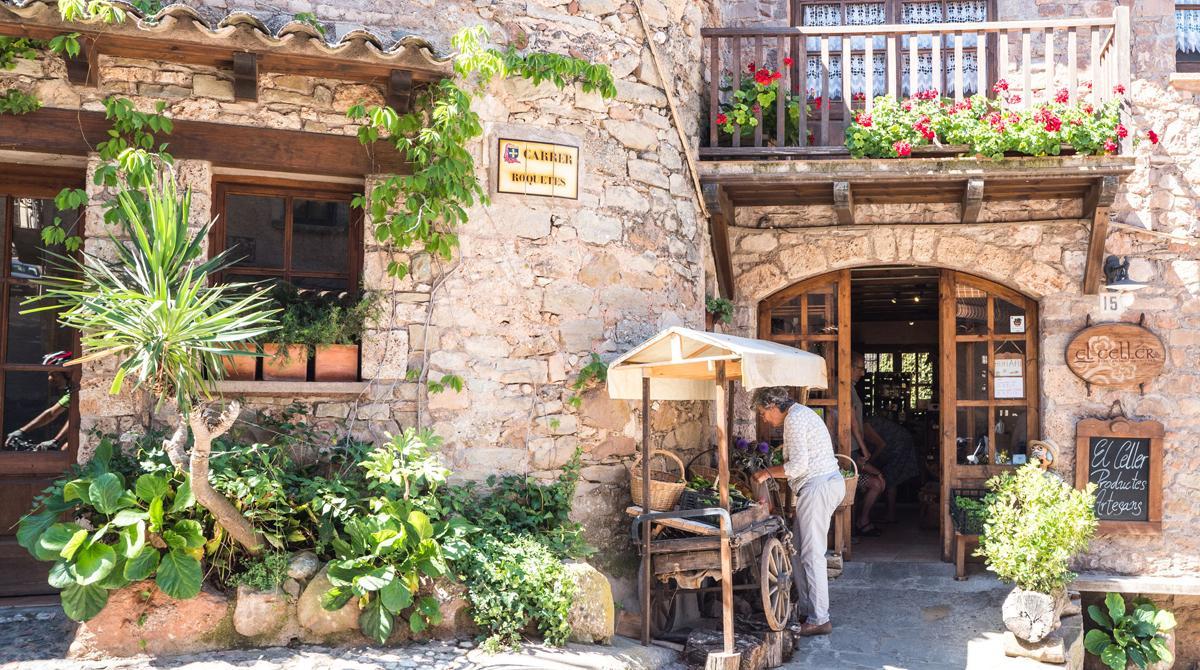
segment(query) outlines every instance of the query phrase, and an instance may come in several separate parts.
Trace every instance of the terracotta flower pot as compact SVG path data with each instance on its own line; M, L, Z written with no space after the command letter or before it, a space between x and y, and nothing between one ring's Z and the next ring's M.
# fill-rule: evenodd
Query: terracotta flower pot
M256 376L258 357L243 355L223 357L224 379L232 381L254 381ZM247 343L241 343L229 347L233 349L251 351L255 351L255 345Z
M322 344L316 346L314 366L314 380L323 382L356 381L358 376L359 352L359 345L353 344Z
M278 344L263 344L263 380L270 381L303 381L307 380L308 352L307 347L300 345L292 345L282 346Z

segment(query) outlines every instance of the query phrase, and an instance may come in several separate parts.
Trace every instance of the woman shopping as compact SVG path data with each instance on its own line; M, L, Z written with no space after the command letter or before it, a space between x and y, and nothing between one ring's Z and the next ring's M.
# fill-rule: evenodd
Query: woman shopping
M797 610L800 622L798 634L804 636L829 635L832 631L829 610L826 552L828 531L832 514L845 495L845 486L834 453L831 437L823 420L811 409L794 401L786 388L769 387L756 390L752 403L761 418L772 427L783 427L784 464L758 471L753 476L754 483L759 486L771 478L786 476L795 495L796 506L793 532L796 552L793 556L793 580L797 593Z

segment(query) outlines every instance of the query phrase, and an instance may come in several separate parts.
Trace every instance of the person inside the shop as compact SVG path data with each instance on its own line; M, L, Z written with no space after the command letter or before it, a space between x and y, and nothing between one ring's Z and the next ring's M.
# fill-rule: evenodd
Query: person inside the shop
M799 625L797 633L802 636L829 635L833 628L830 620L826 557L827 537L832 515L845 496L845 488L835 455L830 434L823 420L811 409L794 401L786 388L770 387L756 390L752 404L764 422L775 428L783 427L784 464L760 470L753 475L754 484L759 488L772 477L786 477L795 496L796 504L794 530L796 552L793 556L793 581Z
M855 523L855 530L858 535L873 537L881 536L881 530L871 521L871 511L876 503L887 487L887 481L880 469L871 463L875 450L886 449L887 444L873 428L864 422L863 413L863 404L855 388L865 375L865 356L857 351L852 354L851 376L852 430L852 446L850 455L859 469L858 492L862 499L858 506L858 517ZM873 446L868 448L868 442Z
M886 510L885 523L892 524L897 522L898 487L921 474L913 436L904 426L886 417L877 414L867 417L864 427L879 436L883 444L874 450L870 464L880 470L886 485Z
M48 381L51 397L58 396L52 404L31 420L6 436L4 444L7 450L18 450L45 451L68 448L67 434L70 423L68 416L71 394L70 385L66 372L56 370L48 373ZM61 420L61 426L55 431L50 439L35 443L28 440L25 436L43 427L53 424ZM71 359L71 352L59 351L44 356L41 364L47 366L62 366Z

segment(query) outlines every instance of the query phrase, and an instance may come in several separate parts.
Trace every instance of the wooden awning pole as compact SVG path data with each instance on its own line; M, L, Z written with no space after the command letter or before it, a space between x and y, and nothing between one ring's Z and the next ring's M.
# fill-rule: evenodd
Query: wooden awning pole
M642 645L650 645L650 633L652 597L651 591L652 575L650 521L643 521L641 532L643 543L641 562L641 575ZM642 380L642 453L641 463L643 514L650 511L650 400L650 377L646 373Z
M719 360L716 364L716 372L714 400L714 413L716 420L720 504L727 512L730 508L729 493L729 477L728 436L725 424L727 400L726 362ZM729 530L722 523L720 543L722 605L722 620L724 639L724 654L732 654L734 650L733 597L731 555Z

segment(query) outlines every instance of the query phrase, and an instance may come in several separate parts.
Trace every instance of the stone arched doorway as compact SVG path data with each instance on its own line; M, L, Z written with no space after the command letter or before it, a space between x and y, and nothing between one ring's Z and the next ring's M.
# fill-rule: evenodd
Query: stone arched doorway
M887 413L887 419L913 431L924 430L929 443L929 473L939 478L938 521L942 558L949 558L953 537L948 505L955 489L979 488L990 477L1025 462L1028 442L1039 436L1038 301L1004 285L960 271L920 266L877 266L837 270L793 284L764 298L758 305L757 336L823 355L829 365L830 389L810 396L809 404L825 417L840 453L850 453L854 442L852 423L852 398L859 395L868 411ZM864 353L865 366L856 385L852 351ZM905 336L905 324L923 331L922 337Z

